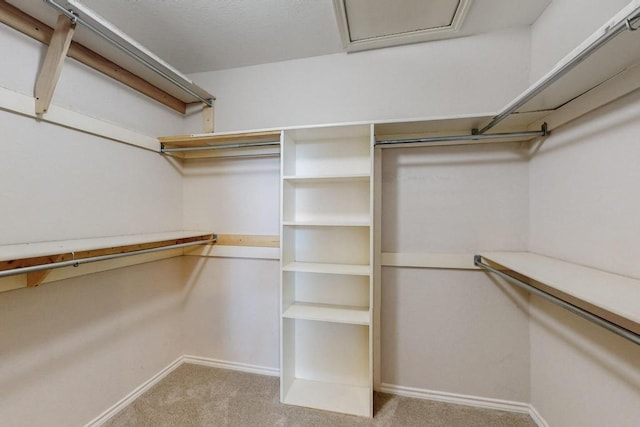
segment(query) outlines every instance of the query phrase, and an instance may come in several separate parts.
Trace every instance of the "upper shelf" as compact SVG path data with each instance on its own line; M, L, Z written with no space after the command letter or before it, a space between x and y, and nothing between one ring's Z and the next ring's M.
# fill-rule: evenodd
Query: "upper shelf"
M640 60L640 42L638 33L629 30L627 24L633 28L638 28L638 18L640 14L640 1L634 0L613 17L560 61L545 75L531 86L535 88L567 67L571 68L529 101L515 111L520 112L526 112L546 110L554 110L585 93L602 83L614 77Z
M171 136L157 138L161 144L161 152L167 154L188 159L193 158L202 158L257 155L267 155L279 153L281 137L281 130L258 131L237 133L230 132ZM225 150L227 154L220 154L221 149Z
M77 0L50 0L40 1L10 0L6 2L0 2L0 21L25 34L45 44L49 44L57 18L61 14L72 16L69 10L73 11L78 27L74 33L68 56L103 73L177 111L185 113L188 104L199 102L211 104L215 97L151 52Z
M136 255L142 251L159 250L165 248L170 249L179 245L184 246L191 244L207 243L213 240L216 235L206 231L179 231L160 233L118 236L75 240L41 242L0 246L0 272L2 276L27 273L27 286L36 286L40 284L50 269L73 264L73 260L81 263L101 257L105 258L118 254L125 254ZM30 267L33 270L23 270Z
M481 254L482 258L499 269L514 272L533 286L611 322L640 335L640 280L622 276L527 252L490 252Z
M161 137L157 139L168 148L187 148L205 146L210 146L232 144L240 144L270 142L280 142L281 131L276 130L274 131L267 131L236 133L224 133L204 134L184 135Z
M375 124L376 141L403 139L429 138L455 135L461 137L455 143L462 141L475 141L473 129L479 130L480 135L519 131L541 131L544 122L548 131L552 131L597 108L640 88L640 31L635 31L640 23L640 0L633 0L629 4L558 63L545 75L495 114L431 119ZM499 140L508 142L529 141L541 137L538 135L516 135ZM442 142L430 141L430 145L446 145L454 142ZM497 140L488 138L482 142L493 142Z

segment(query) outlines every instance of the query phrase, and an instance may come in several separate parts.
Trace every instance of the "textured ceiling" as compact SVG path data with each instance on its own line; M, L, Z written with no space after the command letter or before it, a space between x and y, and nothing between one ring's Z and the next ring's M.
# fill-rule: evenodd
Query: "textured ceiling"
M342 47L336 24L331 0L137 0L84 0L83 2L170 63L187 73L251 65L340 52Z
M170 64L185 73L215 70L344 52L334 12L332 0L80 0L85 4ZM460 32L455 37L532 24L552 0L473 0ZM55 24L56 12L41 0L7 0L11 3L51 25ZM77 31L77 41L91 43L86 31ZM410 0L386 0L398 7ZM104 53L109 57L115 55Z

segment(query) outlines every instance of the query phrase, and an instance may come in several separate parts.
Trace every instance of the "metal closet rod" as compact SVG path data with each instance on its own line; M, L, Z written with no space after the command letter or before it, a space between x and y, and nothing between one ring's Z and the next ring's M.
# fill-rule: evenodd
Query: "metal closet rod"
M636 344L640 345L640 335L593 314L577 306L563 300L551 294L541 290L521 280L511 276L482 262L482 255L474 255L474 264L499 276L507 280L521 288L542 298L564 308L569 311L606 329Z
M214 234L212 238L207 240L202 240L154 248L144 249L121 253L68 260L69 261L56 262L34 266L18 268L8 270L0 271L0 278L20 274L30 273L40 271L72 266L76 267L81 264L89 263L131 256L139 255L161 251L181 248L191 246L212 243L217 241L217 235Z
M215 99L213 95L206 97L197 92L194 88L202 90L187 79L168 70L167 66L157 61L150 57L144 57L138 54L112 36L88 22L84 20L74 12L66 9L54 0L44 0L44 2L70 19L73 23L77 23L82 25L125 53L170 82L192 96L198 99L211 108Z
M227 149L233 149L249 147L279 146L280 142L272 141L274 142L257 142L247 143L227 144L213 145L209 146L191 147L169 148L165 148L165 144L161 144L161 152L164 153L182 152L201 151L205 151Z
M474 140L505 139L523 137L543 137L548 135L547 126L545 122L542 126L540 131L531 131L513 132L490 134L479 134L475 133L464 135L441 136L421 138L401 139L384 140L376 141L375 145L393 145L398 144L421 143L452 142L459 141Z
M627 30L632 31L639 29L633 26L640 20L640 15L635 11L635 16L627 18L611 28L591 43L573 59L562 66L534 86L530 88L509 104L485 126L477 132L482 135L487 131L495 126L511 114L515 112L521 107L549 86L558 80L569 71L582 62L601 47L621 33Z

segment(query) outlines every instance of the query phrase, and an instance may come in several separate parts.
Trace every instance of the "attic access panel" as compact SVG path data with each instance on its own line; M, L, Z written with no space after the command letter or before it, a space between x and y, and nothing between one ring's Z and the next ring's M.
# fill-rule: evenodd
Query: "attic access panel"
M472 0L397 0L393 1L385 0L334 0L334 8L344 47L348 51L356 51L414 43L452 36L459 31L460 27Z

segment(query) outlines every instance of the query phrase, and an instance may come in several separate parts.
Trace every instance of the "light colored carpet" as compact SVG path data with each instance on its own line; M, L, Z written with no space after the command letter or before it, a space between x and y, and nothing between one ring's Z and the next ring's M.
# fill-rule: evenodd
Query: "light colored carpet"
M309 426L317 427L368 426L503 427L536 427L529 415L498 411L396 396L382 393L375 393L374 405L375 417L370 419L280 404L279 399L279 378L200 366L191 364L183 364L104 425L109 427L214 426Z

